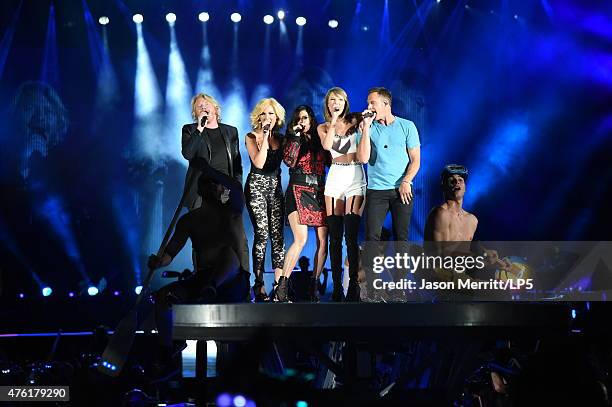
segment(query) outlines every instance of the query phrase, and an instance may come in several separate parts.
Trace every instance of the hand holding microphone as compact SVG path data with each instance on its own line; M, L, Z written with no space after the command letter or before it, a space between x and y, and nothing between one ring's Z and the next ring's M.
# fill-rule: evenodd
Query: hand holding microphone
M298 124L293 127L293 130L296 135L297 134L302 133L304 129L302 125Z

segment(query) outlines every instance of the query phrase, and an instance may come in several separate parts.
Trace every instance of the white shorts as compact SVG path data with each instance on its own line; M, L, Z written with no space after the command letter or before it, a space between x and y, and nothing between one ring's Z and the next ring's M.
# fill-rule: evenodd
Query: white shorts
M336 199L344 199L351 196L365 196L366 186L366 180L362 163L340 164L332 163L328 173L325 186L324 195L332 197Z

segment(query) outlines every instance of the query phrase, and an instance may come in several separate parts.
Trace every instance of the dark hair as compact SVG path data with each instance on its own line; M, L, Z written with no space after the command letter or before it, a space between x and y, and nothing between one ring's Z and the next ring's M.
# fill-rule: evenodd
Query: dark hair
M382 97L388 100L390 107L392 104L392 95L390 91L386 88L382 87L374 87L370 89L369 88L368 95L372 93L377 93Z
M310 118L310 127L307 133L310 137L310 141L302 144L303 148L300 149L300 155L305 153L306 149L311 152L313 163L316 161L316 156L319 151L323 149L317 130L318 123L313 110L309 105L300 105L295 108L291 116L291 118L287 127L287 135L294 135L293 128L299 121L299 113L302 111L306 111Z

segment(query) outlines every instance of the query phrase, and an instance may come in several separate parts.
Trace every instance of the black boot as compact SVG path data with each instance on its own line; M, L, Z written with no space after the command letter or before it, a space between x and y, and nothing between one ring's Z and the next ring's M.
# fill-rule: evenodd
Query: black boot
M288 278L282 275L279 279L278 284L275 291L275 301L278 302L288 302Z
M361 216L352 213L344 216L345 236L345 240L347 248L347 255L349 263L349 286L347 292L346 300L350 302L359 302L360 298L360 290L358 281L359 263L359 256L358 235Z
M337 302L342 302L344 298L342 283L342 274L343 270L342 259L342 250L343 222L343 216L331 215L327 217L327 222L329 233L329 254L331 266L333 286L332 301Z
M308 295L309 301L313 303L317 303L320 301L319 294L319 279L314 276L310 278L309 282L308 291Z

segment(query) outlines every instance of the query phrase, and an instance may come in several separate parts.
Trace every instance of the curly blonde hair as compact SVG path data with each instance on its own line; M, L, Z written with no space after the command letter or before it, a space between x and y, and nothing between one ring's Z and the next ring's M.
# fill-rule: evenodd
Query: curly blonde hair
M254 108L250 114L251 127L254 130L258 128L260 124L259 121L259 117L266 107L271 106L275 113L277 117L277 123L272 127L279 129L284 125L285 119L285 110L281 104L277 100L273 98L264 98L259 101Z
M338 87L334 87L329 89L324 99L323 106L324 118L326 122L331 122L332 116L329 110L328 105L328 100L332 95L341 97L345 100L345 105L343 110L340 116L342 119L350 110L349 103L347 94L342 88Z
M221 122L221 109L220 105L215 98L207 94L199 93L193 97L191 101L192 114L192 118L197 121L197 115L195 111L196 103L199 98L203 98L206 101L210 102L215 108L216 113L218 122Z

